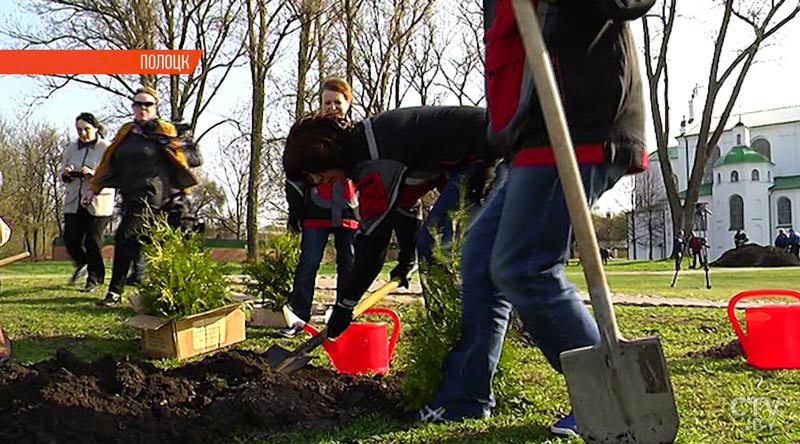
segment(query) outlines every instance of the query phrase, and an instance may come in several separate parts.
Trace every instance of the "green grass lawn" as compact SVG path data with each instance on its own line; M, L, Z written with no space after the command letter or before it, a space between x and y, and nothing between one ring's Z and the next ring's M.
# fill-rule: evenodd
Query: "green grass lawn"
M729 342L735 337L723 309L651 307L617 307L620 327L626 336L634 338L655 335L661 337L669 364L681 420L678 443L800 443L800 371L760 371L748 366L743 358L726 359L690 358L686 354ZM65 284L72 267L65 263L15 264L0 269L3 286L0 292L0 322L14 340L16 362L30 363L51 358L58 347L66 347L83 359L91 360L108 353L119 356L139 353L138 332L121 324L134 313L130 308L107 309L94 306L93 300L102 296L102 290L88 296ZM270 439L251 435L240 435L238 443L377 443L558 443L579 442L552 438L546 429L555 418L568 410L568 399L562 378L551 370L536 348L526 348L518 360L521 371L526 375L520 395L512 399L500 399L493 418L454 424L413 426L379 415L369 416L334 431L317 433L305 432ZM689 290L695 281L694 274L682 272L677 288L669 289L670 275L654 274L648 265L636 263L629 266L609 266L612 291L644 293L661 295L702 297L701 273L697 274L695 289ZM756 271L712 270L715 298L725 299L744 289L777 286L798 289L798 272L793 269L767 269ZM249 327L247 340L241 347L262 351L276 340L267 329ZM392 366L395 370L403 368L406 352L401 338ZM571 267L570 273L576 282L582 281L579 267ZM161 360L154 363L161 366L180 365L175 362Z

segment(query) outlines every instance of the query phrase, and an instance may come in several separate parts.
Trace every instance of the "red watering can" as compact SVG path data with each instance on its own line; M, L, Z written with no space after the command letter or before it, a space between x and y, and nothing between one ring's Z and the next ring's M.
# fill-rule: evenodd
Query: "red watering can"
M745 322L747 333L744 333L734 312L736 304L741 300L747 298L788 297L800 300L800 292L783 289L763 289L742 292L734 296L728 304L728 316L742 346L749 364L760 369L789 369L800 368L800 304L774 305L764 305L745 309Z
M393 322L391 337L387 340L387 324L383 322L354 322L334 341L326 339L322 344L334 366L340 373L351 374L363 374L367 373L386 374L389 369L389 365L400 331L401 325L399 317L392 309L378 307L366 309L365 314L384 314L390 317ZM307 323L303 327L305 331L313 335L319 333L316 328Z

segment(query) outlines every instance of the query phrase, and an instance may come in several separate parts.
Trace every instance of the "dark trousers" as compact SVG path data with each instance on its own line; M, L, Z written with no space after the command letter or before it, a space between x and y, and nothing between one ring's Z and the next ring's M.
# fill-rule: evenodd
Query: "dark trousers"
M105 268L101 253L104 231L111 217L98 217L91 215L84 207L79 206L77 212L65 214L65 224L64 237L66 249L77 267L87 266L88 274L87 283L101 284L104 280Z
M120 223L115 234L115 245L111 280L109 286L109 291L119 294L123 292L127 275L133 263L140 255L142 244L142 235L145 219L142 208L131 209L123 210Z
M143 205L126 205L123 201L123 209L120 223L115 234L115 245L111 281L109 285L109 291L122 295L129 271L133 265L132 276L140 281L145 268L145 260L141 254L142 243L147 237L144 230L146 210ZM187 214L185 205L176 205L168 210L153 210L154 216L167 216L167 223L174 228L181 228L187 231L191 230L193 219Z

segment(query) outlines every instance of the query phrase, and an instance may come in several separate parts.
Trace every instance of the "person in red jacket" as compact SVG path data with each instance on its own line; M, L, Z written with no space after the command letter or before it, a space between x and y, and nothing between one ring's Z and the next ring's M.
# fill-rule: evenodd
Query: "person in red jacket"
M353 247L358 221L358 203L354 186L351 180L344 180L312 186L302 181L286 180L286 195L289 208L288 229L296 233L301 233L301 254L293 282L293 289L289 299L289 306L297 317L307 322L310 320L316 277L329 237L333 233L336 252L337 270L337 293L342 289L352 270L354 254ZM345 119L350 109L353 98L352 89L346 81L336 78L329 78L323 82L320 93L320 105L319 115ZM302 326L291 325L278 331L279 335L290 338L302 331Z
M491 143L511 158L511 170L507 180L495 191L469 229L462 250L462 327L460 341L444 360L442 381L431 402L414 415L421 421L456 421L468 418L487 418L495 405L492 383L513 308L518 313L524 328L556 371L562 371L559 355L565 351L596 344L600 339L597 323L578 296L574 285L567 281L564 271L572 228L536 90L526 65L525 53L510 0L485 0L486 82L489 117L487 129ZM642 172L648 164L645 144L643 95L636 48L627 21L644 14L653 2L603 0L581 1L530 1L538 16L552 62L587 197L591 205L626 173ZM570 413L550 427L554 434L578 437L574 416Z
M360 228L356 237L354 267L350 278L338 295L335 307L328 323L328 336L334 338L343 332L350 323L353 308L378 275L384 262L392 231L397 232L401 255L392 275L407 280L415 244L422 260L429 255L432 238L427 228L434 219L441 228L449 225L448 212L457 207L460 186L465 180L469 189L468 198L472 203L478 201L490 176L486 171L493 168L498 156L487 142L484 128L486 120L485 109L476 107L439 107L423 106L386 111L354 124L340 119L318 116L302 120L293 126L287 138L282 164L287 176L313 184L335 183L349 177L355 182L359 193ZM441 193L418 234L415 225L415 219L408 215L409 211L424 194L441 185Z

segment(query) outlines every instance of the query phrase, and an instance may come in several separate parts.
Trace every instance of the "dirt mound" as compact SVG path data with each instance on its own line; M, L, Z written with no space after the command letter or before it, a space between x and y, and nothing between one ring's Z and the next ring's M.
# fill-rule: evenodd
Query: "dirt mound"
M91 363L83 362L67 351L59 349L55 358L29 367L13 364L0 370L0 443L145 443L150 444L228 442L231 433L255 430L267 437L282 432L326 428L347 422L366 412L380 411L395 415L395 397L397 390L382 379L341 375L331 370L310 366L289 376L273 373L262 356L254 352L237 350L217 353L201 361L171 370L161 370L146 362L127 360L116 361L110 356Z
M700 351L693 351L686 354L686 357L693 358L729 359L744 356L743 348L737 338L731 341L731 342L712 347L706 350Z
M720 267L770 267L793 266L800 265L800 259L794 256L782 249L770 246L762 246L754 244L749 244L740 248L728 250L716 261L710 264L713 266Z

